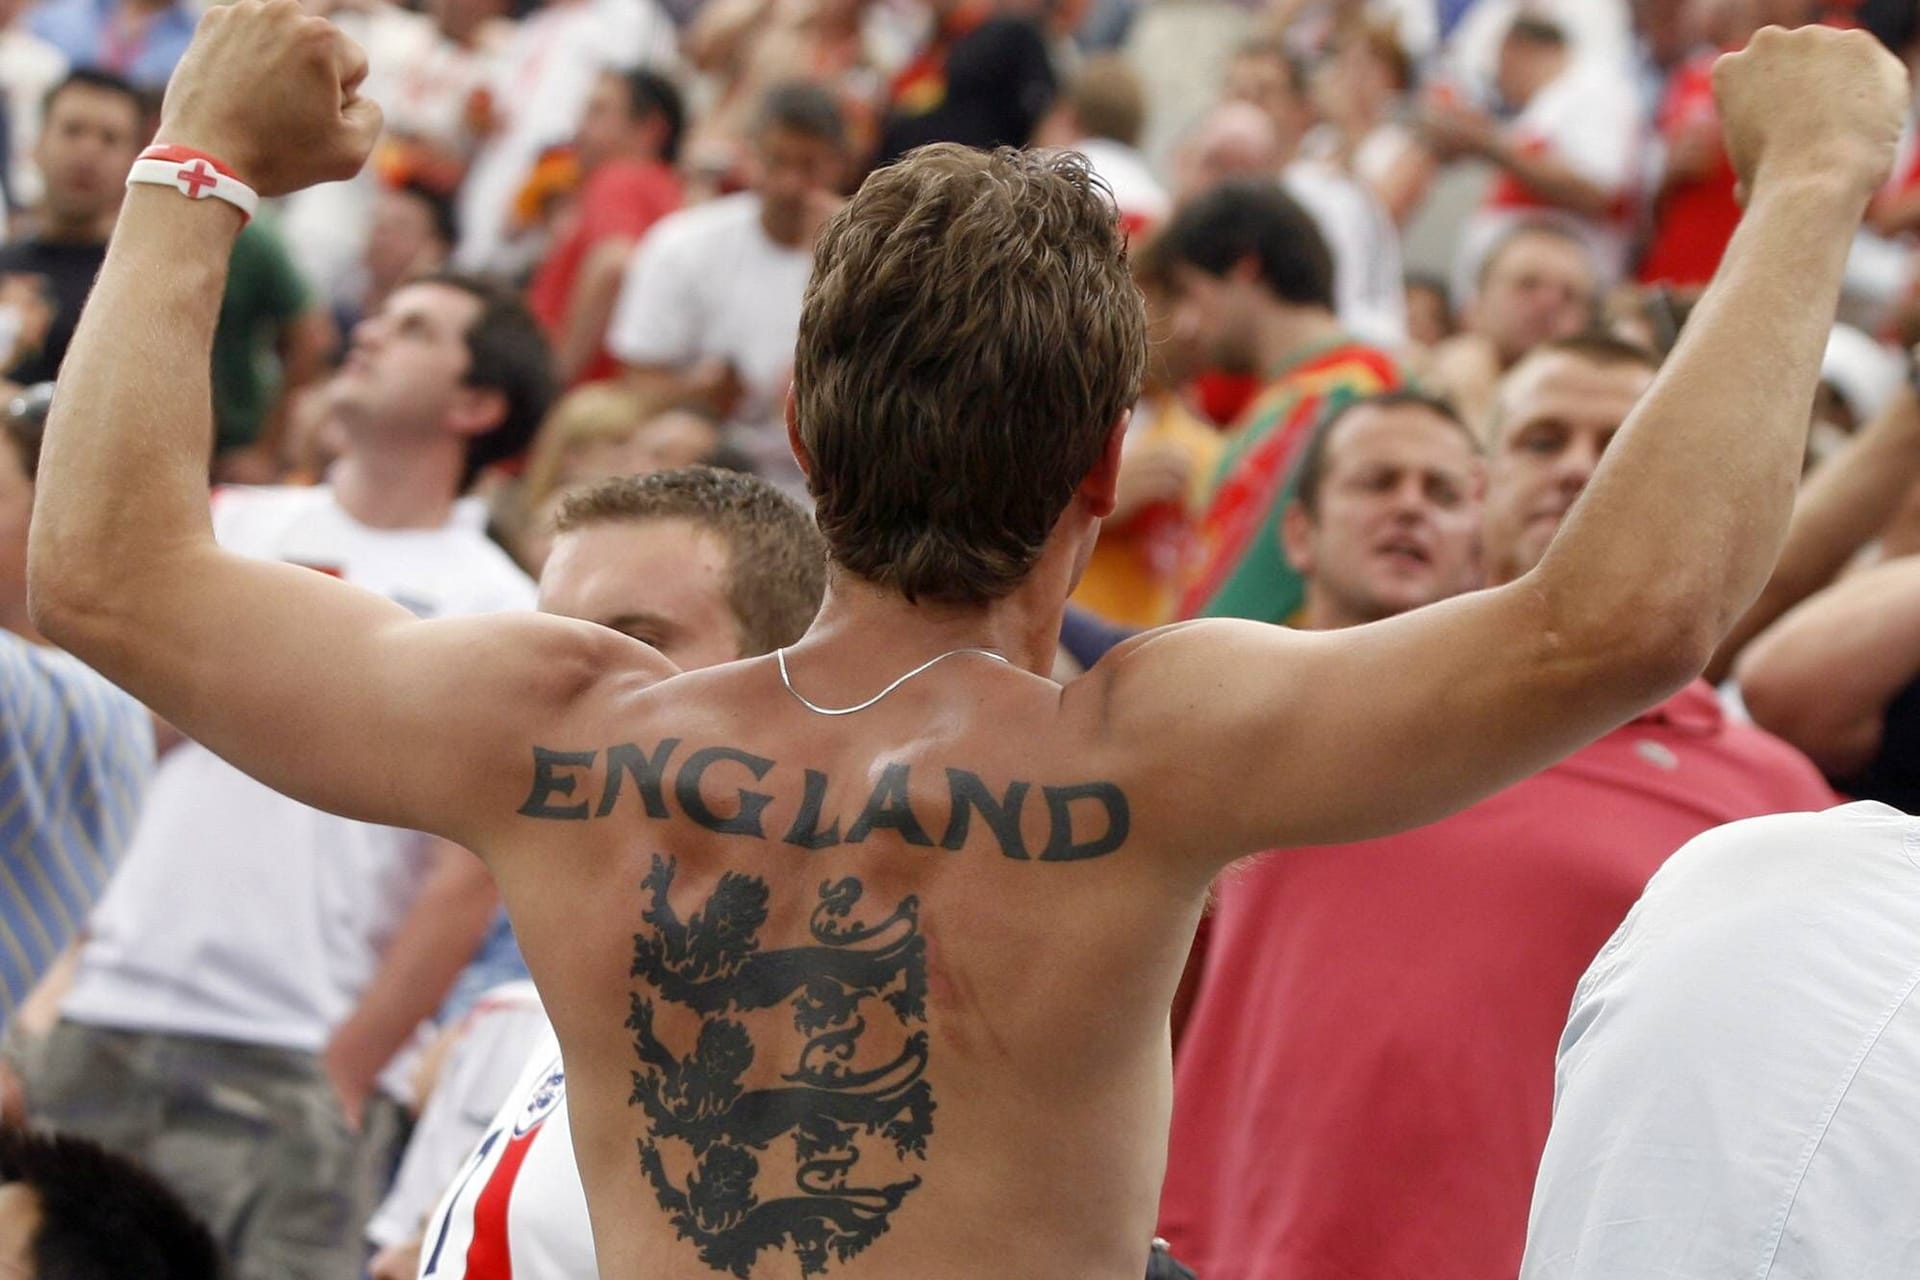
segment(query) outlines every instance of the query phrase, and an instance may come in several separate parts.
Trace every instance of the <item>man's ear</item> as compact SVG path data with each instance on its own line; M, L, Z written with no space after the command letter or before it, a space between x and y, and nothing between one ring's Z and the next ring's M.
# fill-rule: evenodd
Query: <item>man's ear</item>
M1297 499L1287 507L1279 527L1278 535L1283 555L1296 572L1303 577L1310 577L1313 572L1312 541L1313 519Z
M497 388L464 385L458 391L448 412L449 423L456 434L469 438L485 435L505 422L509 407L505 392Z
M804 478L810 481L812 466L810 455L801 437L798 425L797 406L793 391L790 386L784 404L784 415L790 450Z
M1131 420L1131 409L1121 414L1111 428L1102 451L1080 485L1079 494L1094 518L1103 519L1111 514L1117 505L1117 490L1124 440Z

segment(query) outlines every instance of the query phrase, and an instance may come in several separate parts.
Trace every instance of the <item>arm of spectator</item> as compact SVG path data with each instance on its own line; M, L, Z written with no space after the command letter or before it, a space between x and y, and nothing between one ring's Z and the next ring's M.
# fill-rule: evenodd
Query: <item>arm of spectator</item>
M1861 547L1884 529L1920 480L1920 400L1911 389L1903 386L1875 419L1837 456L1809 477L1797 501L1782 554L1760 596L1721 645L1706 673L1709 680L1720 681L1732 670L1743 649L1794 606L1832 582Z
M432 869L423 888L396 931L373 978L352 1015L336 1030L324 1054L324 1065L349 1116L356 1124L380 1072L422 1023L433 1016L462 970L473 958L498 906L498 892L485 866L466 849L436 839Z
M625 270L636 240L624 237L612 237L597 243L583 261L556 349L556 370L562 384L572 384L589 368L604 345Z
M1660 189L1662 193L1676 186L1709 177L1724 156L1718 120L1714 118L1692 123L1670 135L1661 176Z
M1439 167L1436 157L1423 143L1415 142L1403 149L1384 175L1371 185L1377 197L1397 226L1404 229L1421 207Z
M657 365L628 365L626 371L627 385L639 396L653 403L670 402L691 405L722 421L730 417L744 393L744 386L731 363L722 358L710 358L686 368Z
M1867 766L1879 750L1888 704L1920 675L1920 557L1910 557L1862 570L1800 605L1752 645L1739 664L1736 675L1746 705L1755 721L1804 751L1831 777L1845 778Z
M1506 170L1539 197L1555 205L1588 217L1601 218L1612 212L1618 200L1618 192L1584 175L1572 165L1550 153L1525 148L1506 135L1497 135L1483 152L1486 159Z
M1920 229L1920 184L1878 197L1869 208L1868 226L1882 236L1893 237Z
M773 0L715 0L696 14L685 35L684 48L689 61L700 72L725 76L738 73L752 37L773 12Z

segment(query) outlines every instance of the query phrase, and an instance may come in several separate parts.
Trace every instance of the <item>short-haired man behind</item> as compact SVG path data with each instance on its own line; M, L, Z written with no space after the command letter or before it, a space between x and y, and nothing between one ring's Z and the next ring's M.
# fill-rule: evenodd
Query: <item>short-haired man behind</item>
M687 671L766 654L799 640L813 620L825 589L826 548L810 517L792 500L753 476L698 467L606 481L568 497L558 514L553 550L541 578L541 610L597 623L649 643ZM575 1161L560 1046L549 1028L535 1043L506 1101L457 1096L456 1089L435 1092L418 1134L479 1106L498 1110L475 1149L408 1151L391 1198L369 1232L387 1250L373 1279L414 1276L424 1262L436 1280L509 1280L518 1273L553 1280L598 1280L586 1200ZM440 1201L430 1221L396 1221L409 1208L426 1209Z
M1700 682L1543 772L1434 825L1359 844L1290 850L1231 872L1218 885L1197 992L1177 1050L1175 1104L1160 1232L1201 1272L1260 1280L1306 1280L1329 1275L1464 1280L1515 1273L1523 1246L1529 1197L1552 1106L1554 1050L1577 979L1663 860L1686 840L1720 821L1829 804L1832 796L1808 760L1763 732L1725 719L1710 686ZM1475 452L1459 420L1391 399L1360 402L1333 423L1301 466L1303 496L1286 517L1287 544L1309 578L1307 625L1349 626L1429 604L1470 585L1458 571L1442 576L1477 532L1449 496ZM1508 377L1489 475L1482 532L1489 581L1509 585L1539 565L1622 423L1654 380L1652 357L1606 338L1543 346ZM1461 749L1445 732L1421 746L1433 758Z
M1144 321L1110 203L1074 159L934 146L873 175L825 230L800 332L791 432L832 554L827 601L806 638L776 655L685 674L653 648L601 627L539 614L429 622L341 581L223 554L204 531L204 350L235 212L158 187L132 192L50 432L30 567L41 628L274 785L366 820L431 829L482 852L497 877L565 1052L578 1156L604 1276L818 1271L840 1279L1054 1275L1136 1280L1164 1169L1169 1004L1214 874L1249 850L1362 838L1432 820L1537 769L1686 682L1764 578L1803 455L1809 399L1852 228L1887 172L1909 100L1901 65L1865 34L1764 32L1722 71L1728 128L1755 195L1720 279L1550 554L1521 581L1331 637L1239 622L1192 623L1123 643L1065 688L1048 679L1068 592L1113 502L1119 447L1144 364ZM176 81L163 137L221 156L268 195L352 173L373 143L379 112L356 94L361 55L291 0L238 0L210 11ZM1784 80L1799 110L1771 110Z
M1216 188L1179 211L1162 236L1178 292L1173 321L1178 335L1198 343L1207 359L1225 370L1258 374L1270 380L1230 429L1211 498L1200 525L1201 558L1179 606L1180 617L1238 617L1270 622L1286 622L1302 603L1301 579L1280 553L1279 524L1291 496L1292 471L1315 426L1325 414L1356 398L1399 386L1403 375L1391 356L1350 336L1333 314L1333 263L1310 215L1271 182L1236 180Z
M786 445L781 417L792 375L795 338L818 230L839 203L837 187L846 177L847 128L839 103L827 89L804 82L770 89L762 103L755 136L753 189L672 214L655 225L630 257L606 341L636 387L669 399L691 398L726 422L734 442L747 450L762 475L796 491L799 477Z
M1421 376L1423 383L1447 394L1477 432L1486 430L1500 379L1538 344L1576 336L1594 324L1598 279L1593 253L1581 237L1556 222L1536 220L1518 224L1495 243L1481 267L1474 292L1464 308L1462 331L1436 349Z

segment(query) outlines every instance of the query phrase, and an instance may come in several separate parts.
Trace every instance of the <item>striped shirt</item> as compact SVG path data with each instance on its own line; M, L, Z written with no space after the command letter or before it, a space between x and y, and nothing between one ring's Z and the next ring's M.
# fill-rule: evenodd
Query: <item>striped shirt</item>
M130 837L154 754L152 722L142 705L71 656L0 631L0 1026L6 1021L42 975L76 937L106 885Z

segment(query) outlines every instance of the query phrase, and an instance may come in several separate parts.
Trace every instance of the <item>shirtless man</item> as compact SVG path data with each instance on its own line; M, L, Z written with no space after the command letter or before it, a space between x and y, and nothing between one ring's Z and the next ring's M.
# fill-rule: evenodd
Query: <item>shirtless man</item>
M833 557L827 601L809 635L789 651L683 674L651 647L602 627L541 615L423 621L322 574L224 554L207 533L207 358L236 212L158 185L133 189L67 367L47 446L30 563L37 625L216 751L298 798L360 819L430 829L482 854L498 879L565 1054L575 1141L603 1277L971 1280L1006 1275L1136 1280L1155 1212L1169 1108L1168 1008L1210 879L1231 859L1262 849L1371 836L1434 819L1544 766L1682 686L1760 587L1783 533L1850 233L1888 169L1908 99L1903 70L1867 35L1813 29L1764 33L1721 68L1730 150L1753 195L1747 219L1677 353L1619 435L1543 563L1513 584L1336 634L1209 620L1129 640L1065 689L1047 679L1066 595L1112 501L1125 418L1144 365L1144 324L1109 205L1073 159L931 148L874 175L825 230L801 328L790 430ZM160 138L215 155L269 196L355 172L376 132L378 109L356 96L363 56L293 0L240 0L210 10L171 87Z

